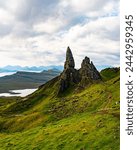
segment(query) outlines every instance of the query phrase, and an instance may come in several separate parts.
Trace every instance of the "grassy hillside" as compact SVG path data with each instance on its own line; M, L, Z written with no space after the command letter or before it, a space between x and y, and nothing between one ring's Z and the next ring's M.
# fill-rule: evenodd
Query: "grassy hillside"
M36 92L28 96L23 99L17 97L12 99L8 98L0 98L0 150L65 150L119 150L120 141L119 140L120 137L119 132L120 128L119 101L119 72L113 77L108 76L109 70L106 70L102 77L106 80L98 83L94 83L79 92L76 87L67 90L64 94L59 97L56 96L56 92L58 88L58 77L48 82L44 85L39 88Z
M103 69L100 73L104 81L105 79L105 81L108 80L109 80L119 75L120 73L120 68L116 68L118 67L114 68L109 68Z

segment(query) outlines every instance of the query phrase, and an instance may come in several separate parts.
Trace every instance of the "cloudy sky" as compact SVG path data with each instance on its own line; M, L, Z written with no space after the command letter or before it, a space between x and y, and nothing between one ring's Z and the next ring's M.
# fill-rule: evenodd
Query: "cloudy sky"
M119 0L0 0L0 67L8 65L35 66L62 65L64 64L66 49L69 45L72 50L75 59L76 67L80 67L81 62L84 57L87 56L98 66L105 65L118 66L119 64L119 7Z

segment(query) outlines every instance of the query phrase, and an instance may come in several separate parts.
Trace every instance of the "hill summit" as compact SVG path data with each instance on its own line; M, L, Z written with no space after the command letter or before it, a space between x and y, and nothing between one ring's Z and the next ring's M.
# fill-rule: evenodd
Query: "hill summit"
M78 70L75 69L75 63L71 49L68 46L66 54L66 60L64 65L64 69L60 76L59 83L60 87L59 85L59 93L62 93L64 91L73 84L77 84L82 87L84 87L84 86L89 84L90 83L95 80L101 80L101 77L99 73L94 65L92 61L90 63L90 59L86 56L82 62L81 64L81 68Z

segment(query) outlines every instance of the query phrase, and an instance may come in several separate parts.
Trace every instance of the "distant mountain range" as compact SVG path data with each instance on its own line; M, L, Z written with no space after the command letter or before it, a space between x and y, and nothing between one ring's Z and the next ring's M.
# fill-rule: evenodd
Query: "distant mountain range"
M51 66L33 66L31 67L27 66L23 67L18 65L14 66L8 65L4 67L0 67L0 73L7 72L15 72L20 71L35 72L40 72L44 70L51 70L49 69L63 71L63 66L58 65L60 66L49 65ZM100 71L105 68L108 68L113 66L107 65L100 65L102 66L96 65L97 69Z
M18 65L17 66L13 66L10 65L3 67L0 67L0 73L5 72L10 72L25 71L32 72L33 70L33 72L46 70L50 70L50 69L54 70L58 70L62 71L63 70L63 66L52 66L54 65L48 66L33 66L31 67L27 66L23 67Z
M0 77L0 93L10 92L9 91L9 90L26 89L30 89L37 88L41 85L52 79L60 74L60 71L56 69L51 69L53 70L45 70L41 72L29 72L19 71L12 75L8 75L3 77Z

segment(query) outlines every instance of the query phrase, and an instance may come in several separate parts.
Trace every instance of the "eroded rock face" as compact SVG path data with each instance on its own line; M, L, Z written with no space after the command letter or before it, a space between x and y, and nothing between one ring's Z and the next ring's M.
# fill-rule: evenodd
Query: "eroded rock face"
M85 77L88 78L92 79L92 76L93 72L92 67L90 63L90 59L87 57L86 56L81 65L81 67L79 71L81 78Z
M81 65L81 67L79 71L81 78L84 77L86 77L90 79L95 80L102 78L101 77L99 73L95 67L92 61L91 62L90 64L90 59L87 57L86 56Z
M64 67L64 69L70 68L74 68L75 66L75 64L73 56L71 51L69 47L67 49L66 55L66 59Z
M80 79L81 77L80 85L83 86L90 84L93 80L97 80L101 79L101 77L99 73L92 62L89 61L91 60L87 57L86 56L81 65L80 71L79 69Z
M71 86L69 85L78 84L80 86L85 86L89 84L94 80L98 80L102 78L101 77L99 73L92 62L89 61L91 60L87 57L82 61L81 68L78 70L75 69L75 64L74 60L73 55L69 47L67 49L66 55L66 59L63 72L61 73L59 83L59 93L60 93L64 91L68 88Z
M101 75L100 74L97 70L92 61L91 62L91 69L93 70L92 79L95 80L101 79Z
M75 64L73 56L71 51L69 47L67 49L66 57L65 66L64 64L64 69L60 77L59 93L64 91L66 89L72 84L75 84L79 82L79 72L74 68L75 66Z

